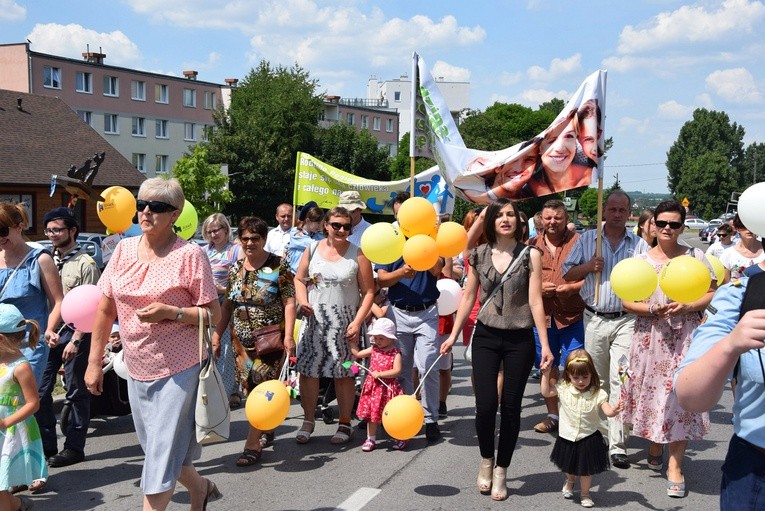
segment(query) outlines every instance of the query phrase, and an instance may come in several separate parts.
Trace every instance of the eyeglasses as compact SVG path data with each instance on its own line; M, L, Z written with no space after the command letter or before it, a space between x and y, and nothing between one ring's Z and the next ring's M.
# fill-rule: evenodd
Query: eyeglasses
M352 224L348 223L349 224L343 224L336 222L332 222L328 224L335 230L338 231L343 230L347 232L350 232L352 228Z
M63 232L68 230L68 228L47 228L43 230L44 234L48 236L53 235L58 235L62 233Z
M656 219L655 224L657 228L662 229L668 226L673 230L675 230L679 229L684 225L680 222L676 222L661 220L657 220Z
M0 227L0 237L6 237L9 235L10 231L10 227L6 226L2 226L4 227Z
M249 237L245 236L240 236L239 238L242 244L246 244L250 242L254 242L253 243L261 241L263 236L257 235Z
M174 206L170 204L164 202L158 201L148 201L140 199L136 201L136 208L138 212L143 212L148 205L150 212L155 213L163 213L173 211L179 209Z
M217 227L219 228L207 230L206 233L207 235L212 236L224 229L221 227Z
M718 231L716 234L720 237L726 237L731 235L731 233L729 232L724 232Z

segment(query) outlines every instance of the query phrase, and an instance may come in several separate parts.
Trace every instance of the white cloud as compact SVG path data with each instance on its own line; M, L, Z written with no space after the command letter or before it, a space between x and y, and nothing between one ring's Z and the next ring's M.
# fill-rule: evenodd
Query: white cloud
M20 5L13 0L0 0L0 20L5 21L23 21L26 17L26 8Z
M549 69L545 69L539 66L532 66L527 70L527 74L531 80L539 82L549 82L558 78L577 72L581 70L581 54L578 53L566 59L554 58L550 64Z
M509 86L517 84L521 82L524 77L523 73L519 72L514 73L506 72L502 72L498 78L498 83L503 86Z
M556 92L543 89L526 89L510 101L512 103L517 103L534 108L545 102L549 101L556 98L566 101L570 98L571 94L570 92L563 90Z
M708 75L705 81L707 88L717 95L730 102L737 103L760 103L763 99L751 73L744 68L733 68L735 69L718 70Z
M714 104L710 95L706 93L702 93L697 95L694 99L699 108L714 109Z
M629 117L622 117L619 121L617 127L617 131L622 132L632 132L645 133L648 129L650 123L649 119L640 120Z
M757 21L765 17L765 6L761 1L739 0L725 0L718 9L714 11L703 5L685 5L671 12L662 12L641 26L626 25L620 35L618 51L623 54L630 54L648 51L679 43L694 43L719 40L742 33L751 33Z
M49 24L36 24L28 37L33 43L31 49L35 51L79 59L89 46L91 52L101 51L107 55L106 63L111 65L128 66L137 66L141 60L141 54L137 46L122 31L116 31L105 33L100 33L77 24L64 25L51 23Z
M695 107L683 105L674 100L671 100L660 104L657 108L657 117L667 119L686 119L690 117Z
M451 65L443 61L440 60L436 61L431 70L432 75L437 79L443 78L447 81L466 82L470 81L470 72L468 69Z

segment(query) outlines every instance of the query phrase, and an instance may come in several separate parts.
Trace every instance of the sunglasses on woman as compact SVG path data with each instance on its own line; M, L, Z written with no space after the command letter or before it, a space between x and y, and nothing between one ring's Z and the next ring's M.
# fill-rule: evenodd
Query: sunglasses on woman
M332 222L328 224L336 231L340 231L341 229L347 232L350 232L352 228L352 224L348 223L349 224L344 224L336 222Z
M676 230L682 227L684 225L680 222L660 220L655 220L655 224L657 228L662 229L668 226L673 230Z
M136 208L138 212L143 212L148 205L150 212L155 213L163 213L173 211L178 209L170 204L164 202L158 201L148 201L140 199L136 201Z

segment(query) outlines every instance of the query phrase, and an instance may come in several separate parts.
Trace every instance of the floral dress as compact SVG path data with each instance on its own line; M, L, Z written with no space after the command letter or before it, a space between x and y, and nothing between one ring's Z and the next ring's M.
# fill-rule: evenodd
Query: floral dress
M690 413L681 408L672 389L673 377L678 367L685 357L691 342L692 333L700 324L701 316L700 312L689 312L682 317L682 325L676 329L668 319L656 316L637 316L629 356L629 376L625 385L626 397L623 415L624 423L632 425L634 435L662 444L679 441L701 439L710 430L709 413ZM659 286L649 299L651 303L665 304L669 301ZM636 256L649 261L658 275L665 262L654 260L646 253ZM714 278L714 273L700 250L691 249L691 255L704 262Z
M24 485L30 485L34 480L47 478L48 474L39 427L33 415L23 421L14 425L3 431L0 437L0 490L8 490L11 486ZM23 394L19 383L15 381L13 376L15 367L28 361L23 356L9 364L0 364L0 417L7 418L24 404Z
M295 296L292 277L287 267L281 264L278 256L271 254L258 270L249 271L245 269L243 260L238 261L230 268L226 297L232 304L232 314L230 328L238 359L237 363L243 385L247 391L264 381L278 378L284 351L257 357L254 350L254 340L252 332L265 326L280 324L284 328L284 305L281 299Z
M357 409L357 417L361 420L377 423L382 422L382 414L385 407L391 399L404 393L397 378L388 378L378 379L367 376L363 386ZM373 345L369 371L387 371L393 368L394 358L401 352L394 346L384 351Z

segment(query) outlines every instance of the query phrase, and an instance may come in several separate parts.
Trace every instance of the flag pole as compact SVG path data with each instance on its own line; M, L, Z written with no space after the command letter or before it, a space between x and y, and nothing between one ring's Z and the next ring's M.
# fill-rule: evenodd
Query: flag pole
M417 53L413 51L412 58L411 91L410 114L410 197L414 197L415 193L415 144L415 140L416 130L415 132L416 117L418 82L418 61L419 57Z

